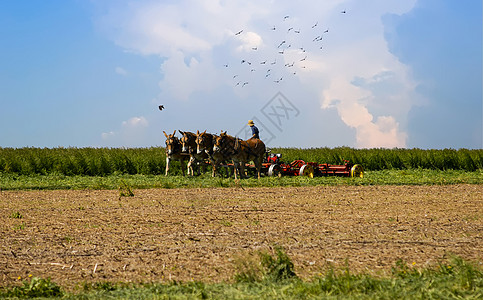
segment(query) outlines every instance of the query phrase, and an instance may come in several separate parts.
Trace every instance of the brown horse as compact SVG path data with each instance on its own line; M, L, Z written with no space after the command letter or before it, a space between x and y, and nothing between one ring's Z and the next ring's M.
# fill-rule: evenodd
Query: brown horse
M184 161L189 159L189 155L187 154L182 153L182 147L180 142L178 138L176 136L175 138L176 129L173 133L173 134L168 135L164 130L163 132L166 137L166 167L165 176L167 176L169 171L170 163L172 160L176 160L180 162L183 176L185 175L184 172Z
M206 157L204 158L209 160L213 167L212 177L215 177L215 163L213 159L212 160L213 152L213 140L214 138L212 134L208 133L206 133L206 129L204 132L200 132L198 129L195 142L197 146L197 152L196 150L197 155L201 158Z
M211 158L213 166L213 176L216 176L217 173L221 174L219 171L219 167L224 167L226 177L231 177L232 173L233 172L231 167L226 164L232 159L225 154L219 151L213 151ZM219 136L215 135L214 134L214 140L215 142L218 137Z
M215 162L230 161L235 153L234 149L235 141L235 137L229 135L225 132L221 131L221 133L219 136L215 136L213 148L213 155L215 158ZM235 166L235 179L237 175L236 169L238 169L236 163Z
M257 172L258 179L260 179L260 172L262 165L263 160L266 153L266 147L264 143L259 139L255 138L251 138L245 141L237 138L235 139L234 150L235 153L232 157L233 161L239 165L241 177L243 177L245 173L244 170L246 163L253 161Z
M208 159L208 155L205 153L198 153L197 146L196 142L197 134L190 132L178 130L182 135L181 141L182 147L182 152L189 154L190 158L188 165L188 176L191 169L191 175L194 175L193 169L193 165L198 166L197 171L198 175L200 174L200 170L199 165L205 162L206 159Z
M212 166L212 177L215 177L218 172L218 167L224 164L227 177L231 176L230 175L226 162L229 159L220 152L214 152L214 144L217 137L216 135L210 134L205 131L200 133L198 130L196 139L197 147L197 153L200 154L204 152L208 155L208 158Z
M235 179L237 179L237 169L239 172L241 177L245 177L245 165L247 162L254 161L257 171L258 178L260 178L260 172L266 149L265 145L260 139L251 139L244 141L229 135L222 131L220 135L215 139L214 148L214 153L221 153L228 159L232 160L235 166Z

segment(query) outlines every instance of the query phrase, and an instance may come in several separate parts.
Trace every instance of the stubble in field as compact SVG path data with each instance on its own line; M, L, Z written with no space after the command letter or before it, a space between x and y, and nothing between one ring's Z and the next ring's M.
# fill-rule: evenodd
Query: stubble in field
M48 278L64 287L92 281L155 282L173 280L230 281L236 272L236 262L249 257L260 250L269 250L276 245L282 246L293 261L297 275L303 278L309 278L331 267L348 267L355 272L385 273L400 259L417 266L424 267L445 259L450 255L457 255L469 260L481 261L483 250L483 185L450 185L446 186L363 186L275 188L146 189L134 191L134 197L119 197L119 191L22 191L0 192L0 286L14 284L30 275Z

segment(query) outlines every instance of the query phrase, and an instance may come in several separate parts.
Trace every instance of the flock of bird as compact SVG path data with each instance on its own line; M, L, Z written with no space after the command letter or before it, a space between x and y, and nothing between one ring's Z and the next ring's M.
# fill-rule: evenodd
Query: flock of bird
M324 36L329 33L329 29L319 25L318 21L312 24L308 29L295 28L294 24L289 22L291 16L285 15L280 23L269 28L269 32L273 32L272 36L268 36L266 40L269 42L277 41L271 45L263 45L255 46L250 49L251 53L246 53L244 58L238 62L226 63L223 66L228 70L232 70L231 75L235 86L242 88L250 84L250 81L260 77L276 84L283 82L285 77L289 75L296 75L299 69L306 69L309 55L316 50L321 52L324 48L323 44ZM234 33L234 36L240 36L246 33L243 29ZM279 40L276 40L275 33L277 33ZM345 9L340 13L346 14ZM256 78L254 74L261 74ZM304 47L302 43L309 44Z
M297 69L305 69L308 58L313 52L323 50L323 44L324 36L329 33L329 28L322 28L317 21L303 30L300 28L295 28L293 24L289 25L290 16L286 15L280 23L269 28L268 31L274 33L279 33L279 39L269 47L265 45L255 46L250 49L253 55L245 55L248 56L234 63L226 63L222 66L231 72L232 79L235 86L242 88L250 84L250 80L254 80L262 78L276 84L279 84L287 80L284 76L297 74ZM239 36L245 33L245 30L240 30L233 34ZM300 38L305 43L309 43L306 48L300 44ZM271 36L267 41L274 41L275 36ZM164 109L164 105L159 105L160 112ZM344 9L340 14L347 14ZM260 59L263 55L267 55L264 59ZM261 48L267 49L270 52L264 51ZM260 74L259 77L253 76L255 74ZM302 37L297 39L293 37Z

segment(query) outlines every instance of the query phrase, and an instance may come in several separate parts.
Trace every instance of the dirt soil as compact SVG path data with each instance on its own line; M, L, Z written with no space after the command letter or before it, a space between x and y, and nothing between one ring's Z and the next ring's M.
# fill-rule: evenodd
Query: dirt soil
M451 255L457 255L469 260L481 262L483 257L483 185L450 185L445 186L367 186L259 188L152 189L134 191L135 197L119 197L119 190L47 191L0 191L0 287L18 284L30 275L50 279L64 287L74 287L87 282L161 282L170 280L215 282L232 280L237 268L236 261L253 256L260 250L269 251L275 245L281 245L292 259L297 275L307 279L331 267L342 267L347 264L353 272L388 273L397 260L401 259L411 265L422 267L444 261Z

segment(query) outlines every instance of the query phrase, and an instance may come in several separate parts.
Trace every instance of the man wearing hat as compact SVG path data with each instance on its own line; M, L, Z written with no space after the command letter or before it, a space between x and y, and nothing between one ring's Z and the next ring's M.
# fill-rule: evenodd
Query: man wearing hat
M259 135L259 131L257 127L254 125L254 121L249 119L248 124L250 126L252 133L252 137L250 138L255 138L260 139Z

